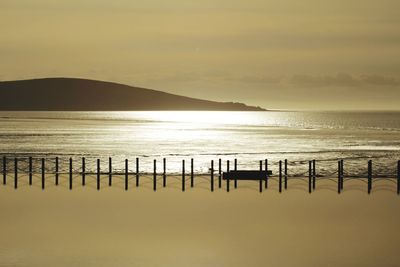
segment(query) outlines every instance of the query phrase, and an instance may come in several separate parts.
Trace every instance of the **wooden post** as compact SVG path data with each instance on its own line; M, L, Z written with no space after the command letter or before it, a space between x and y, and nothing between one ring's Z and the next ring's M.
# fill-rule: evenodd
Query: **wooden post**
M282 191L282 162L280 159L279 164L279 193L283 192Z
M309 161L309 167L308 176L309 192L310 194L312 191L312 167L311 167L312 165L312 161Z
M185 160L182 160L182 190L184 193L185 189Z
M231 191L230 190L230 184L229 173L228 175L229 171L229 162L231 161L227 160L227 177L226 182L227 180L226 184L227 182L226 186L227 184L227 192Z
M42 177L42 190L46 189L45 188L45 160L43 157L41 160Z
M259 192L262 193L262 184L263 180L260 176L259 187ZM262 170L262 165L263 163L261 159L259 162L259 167L261 172Z
M370 194L372 189L372 160L369 160L368 163L368 194Z
M234 159L234 170L237 171L237 159ZM234 183L234 187L236 190L237 186L237 178L235 175Z
M266 172L265 185L266 190L268 187L268 178L269 180L268 173L268 159L265 159L265 170Z
M128 159L125 159L125 189L127 192L128 188Z
M341 187L341 192L344 188L344 161L343 159L339 162L341 162L341 166L340 171L341 169L341 185L340 183Z
M157 180L156 165L156 161L154 158L153 165L153 190L156 191L157 187Z
M32 185L33 172L33 168L32 157L29 157L29 185Z
M86 182L85 184L86 181L85 180L85 174L86 170L85 165L85 157L82 157L82 186L85 186Z
M219 174L218 179L218 187L221 188L222 186L222 180L221 173L222 161L223 160L219 159L218 174Z
M58 186L59 182L59 159L60 158L56 157L55 162L55 185Z
M166 158L163 158L163 187L166 187Z
M109 157L109 186L112 186L112 159L113 158Z
M337 181L338 185L338 186L337 190L339 195L341 192L341 163L339 159L338 164L338 183Z
M6 156L3 156L3 184L6 185L7 181L7 160Z
M97 159L97 190L100 190L100 159Z
M211 182L210 180L211 184L211 192L215 191L214 190L214 162L215 161L211 160Z
M136 187L140 186L139 185L139 158L136 158Z
M284 164L284 189L287 190L288 180L288 176L287 167L288 163L287 159L285 159Z
M397 193L399 196L400 192L400 160L398 160L397 165Z
M72 168L73 170L72 165L72 158L70 158L69 161L69 189L72 190Z
M195 186L194 185L194 162L192 157L191 159L191 187Z
M312 180L313 178L312 182L313 184L312 186L314 191L316 188L316 163L315 158L312 162Z
M18 160L16 157L14 160L14 175L15 173L14 178L14 188L17 189L18 187Z

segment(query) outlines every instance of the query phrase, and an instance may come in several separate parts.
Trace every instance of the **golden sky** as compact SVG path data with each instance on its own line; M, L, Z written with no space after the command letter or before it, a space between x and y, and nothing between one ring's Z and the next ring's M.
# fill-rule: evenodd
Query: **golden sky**
M0 80L9 80L39 77L80 77L112 81L156 89L189 96L222 101L238 101L273 109L400 109L400 0L338 0L334 1L316 0L206 0L199 1L169 0L0 0Z

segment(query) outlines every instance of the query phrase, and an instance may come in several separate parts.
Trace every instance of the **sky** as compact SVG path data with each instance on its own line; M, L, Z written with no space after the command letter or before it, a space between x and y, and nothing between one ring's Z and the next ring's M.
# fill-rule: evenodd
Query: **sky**
M302 0L204 0L200 1L182 0L18 0L0 0L0 81L46 77L78 77L118 82L188 96L220 101L236 101L271 109L327 110L358 109L378 109L387 110L400 109L400 1L396 0Z

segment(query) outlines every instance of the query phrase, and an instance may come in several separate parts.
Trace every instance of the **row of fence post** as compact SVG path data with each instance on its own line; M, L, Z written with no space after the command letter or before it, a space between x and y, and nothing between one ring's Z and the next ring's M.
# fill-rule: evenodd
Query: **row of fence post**
M69 189L72 190L73 186L73 162L72 158L69 158ZM82 169L81 173L82 177L82 185L86 186L86 161L85 157L82 157ZM55 157L55 185L59 185L59 158ZM153 182L153 190L156 191L157 187L157 161L154 159ZM96 173L97 181L97 189L100 190L100 180L101 172L100 159L97 159L97 169ZM14 183L14 187L18 188L18 159L15 157L14 162L15 174ZM41 159L42 188L45 189L45 158ZM185 160L182 160L182 191L185 191L186 180L185 175ZM129 172L128 163L128 159L125 159L125 190L128 190L128 178ZM29 157L29 184L32 185L33 168L32 157ZM191 158L191 170L190 175L191 183L191 187L194 187L194 160ZM214 162L212 159L211 164L211 190L214 191ZM3 184L6 184L6 172L7 174L6 165L7 167L6 157L3 157ZM163 187L166 187L166 159L163 157ZM110 156L109 161L109 186L112 186L112 159ZM136 186L139 186L139 158L136 158ZM222 163L221 159L219 159L219 188L222 188L222 171L221 167ZM234 170L237 170L237 159L234 160ZM234 179L234 185L237 189L237 179ZM227 162L227 172L229 172L229 159ZM265 161L267 172L268 170L268 160ZM228 178L227 190L229 193L229 180ZM260 191L262 191L262 181L260 181ZM262 170L262 161L260 161L260 170ZM266 179L265 187L267 188L267 179ZM286 173L286 166L285 169L285 174Z
M400 160L398 161L397 172L397 194L400 194Z
M286 158L283 162L279 161L278 187L281 194L283 184L285 191L288 187L288 162ZM310 193L316 189L316 160L308 161L308 191ZM344 190L344 160L338 160L338 195ZM372 160L369 160L367 170L367 189L369 195L372 191ZM268 188L268 161L266 158L265 165L266 178L259 180L259 191L262 192L263 188L263 181L265 184L264 188ZM73 186L73 160L69 157L69 189L72 190ZM41 188L45 189L45 158L41 158ZM97 159L96 184L97 190L100 190L100 184L101 172L100 159ZM33 164L32 157L28 158L28 169L29 185L32 185L33 173ZM18 158L14 158L14 188L18 188ZM153 190L157 191L157 161L153 160ZM128 190L129 182L129 164L128 159L125 159L125 190ZM82 185L85 186L86 182L86 162L85 157L82 157L82 169L81 173L82 177ZM218 159L218 187L222 188L222 160ZM59 158L55 157L55 185L59 185ZM185 191L186 183L185 160L182 160L182 191ZM190 187L194 187L194 160L191 158L190 171ZM7 178L7 158L3 156L3 184L6 184ZM214 160L211 160L211 166L210 189L214 192ZM112 158L109 157L108 185L112 186L112 176L113 172L112 165ZM166 159L163 157L163 171L162 175L163 179L163 187L167 186ZM400 194L400 159L397 163L397 194ZM136 187L139 187L139 158L136 158L136 170L135 174L136 180ZM230 191L230 179L227 177L226 186L227 193ZM230 172L230 160L226 161L226 171ZM234 161L234 170L237 171L237 158ZM263 161L260 161L260 171L263 171ZM234 187L237 188L237 180L235 177L234 182Z
M316 188L316 161L314 160L308 162L309 169L308 170L308 189L309 193L312 193Z
M368 189L368 194L370 194L372 190L372 160L369 160L368 163L368 180L367 184L368 186L367 191Z

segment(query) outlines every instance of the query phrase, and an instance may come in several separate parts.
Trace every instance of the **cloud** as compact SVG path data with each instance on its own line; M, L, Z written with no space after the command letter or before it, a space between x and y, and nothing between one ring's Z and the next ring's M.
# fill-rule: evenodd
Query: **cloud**
M256 73L253 74L249 73L242 74L215 70L208 70L207 72L201 71L189 71L161 72L156 75L145 75L139 79L148 82L165 83L181 83L204 82L213 82L235 84L245 84L253 86L278 86L279 88L287 86L301 88L343 88L386 87L395 87L400 86L400 79L394 77L375 74L356 75L345 73L340 73L333 75L315 75L299 74L291 76Z
M367 75L355 76L350 74L344 73L339 73L335 75L324 75L320 76L306 75L295 75L289 79L289 83L296 86L303 87L352 87L375 86L396 86L400 85L400 81L394 77L390 77L376 74L371 75Z
M361 80L365 83L373 85L381 85L392 86L396 86L400 85L400 80L393 77L389 77L373 74L375 75L363 75L361 76Z
M232 82L238 82L250 84L277 84L281 82L282 81L282 77L277 76L261 75L252 75L248 74L250 75L228 75L223 78L225 81Z
M282 75L252 74L247 73L247 74L234 73L221 70L208 70L206 71L189 71L161 72L156 75L146 76L142 78L148 82L174 82L178 83L203 81L216 82L241 83L246 84L278 84L284 79Z
M296 75L291 78L290 83L291 83L298 86L309 87L323 87L338 86L345 87L349 86L351 87L359 84L359 81L354 78L354 77L348 74L344 73L339 73L338 75L332 76L326 75L322 76L300 75Z

